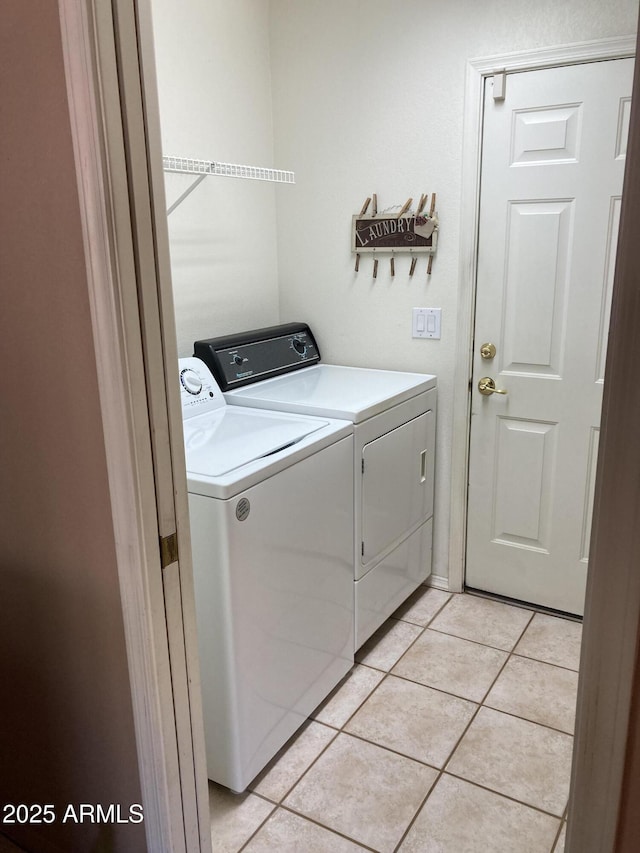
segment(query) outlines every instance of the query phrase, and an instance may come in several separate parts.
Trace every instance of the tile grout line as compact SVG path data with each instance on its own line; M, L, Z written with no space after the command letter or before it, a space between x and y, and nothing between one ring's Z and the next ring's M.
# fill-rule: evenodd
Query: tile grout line
M550 853L555 853L558 843L560 836L562 833L563 827L565 823L564 819L561 818L557 833L550 849ZM566 814L566 807L564 812Z
M505 652L510 654L514 649L510 650L499 646L476 640L471 640L467 637L462 636L451 631L446 631L436 627L429 626L429 629L439 634L446 636L451 636L464 641L474 643L483 647ZM521 634L516 642L516 646L522 637ZM527 628L531 622L531 618L527 624Z
M248 844L252 841L265 825L271 817L277 810L278 806L271 801L267 800L273 807L263 820L237 850L236 853L239 853L245 849ZM265 797L260 799L266 799Z
M564 735L573 738L576 734L573 732L568 732L545 723L540 722L521 715L488 705L483 702L482 706L489 710L520 720L524 721L556 733Z
M514 650L512 654L516 657L520 658L524 660L529 660L559 669L564 671L578 674L580 670L567 666L565 666L542 659L538 657L529 656L519 653Z
M411 755L401 752L393 747L385 746L370 740L366 737L356 733L344 731L340 733L346 736L386 751L392 754L421 765L439 773L443 769Z
M310 817L300 812L289 806L282 804L280 808L305 820L329 832L363 848L368 851L372 851L372 853L380 853L377 849L371 847L364 842L328 826L326 824L322 824L317 818Z
M390 671L387 675L437 692L450 697L469 702L475 705L480 705L481 701L467 696L463 696L457 693L447 690L425 683L401 674Z
M274 803L276 807L281 806L284 800L290 795L293 790L306 775L309 771L317 762L324 753L335 740L342 731L331 726L326 726L334 732L333 736L324 746L321 750L290 787L286 791L279 800L275 801L260 792L254 791L256 795L261 797L271 803ZM320 723L318 725L326 725Z
M504 662L498 673L485 693L480 703L481 708L483 706L489 694L495 685L498 679L506 667L509 661L514 654L514 649L515 649L529 627L534 617L535 613L532 612L531 616L514 643L510 651L504 649L503 651L507 652L507 657Z
M397 844L394 848L394 853L399 850L424 807L427 801L435 789L445 770L440 769L437 775L415 813L402 834Z
M371 847L366 844L321 823L316 819L297 811L293 808L282 803L274 803L266 798L263 795L255 794L275 806L260 825L242 845L235 853L241 853L245 850L247 846L256 836L272 816L276 814L278 810L282 810L316 826L321 829L355 844L372 853L380 853L376 849Z
M449 596L434 613L429 617L424 625L419 622L414 622L402 616L398 617L392 614L389 618L395 621L402 621L425 629L442 611L451 601L454 597L460 593L444 593ZM432 588L426 587L427 591ZM404 605L400 605L401 608ZM397 612L397 608L395 612Z
M523 800L520 800L508 794L503 793L480 783L466 778L454 772L443 769L442 774L457 779L508 801L525 807L545 816L553 818L560 822L560 829L564 820L562 816L546 810Z
M386 670L375 667L369 664L362 664L367 665L371 668L388 674L398 663L424 633L433 621L451 601L454 594L451 594L451 597L429 618L424 626L401 619L394 620L397 622L404 622L404 624L410 625L421 628L420 632L416 636L402 653L398 659L394 661L390 668ZM357 661L358 663L362 663L361 661Z
M444 775L456 779L493 795L551 818L559 821L559 825L550 853L553 853L555 844L556 844L563 827L564 821L562 817L542 809L531 804L494 790L471 780L465 778L449 771L443 768L439 772L434 782L402 836L394 850L395 853L399 850L424 807L427 801Z
M379 682L366 696L344 723L340 727L322 721L316 718L309 718L316 722L334 729L338 732L342 731L344 727L351 719L368 699L377 688L381 682ZM360 663L356 662L349 674L350 675L357 666L363 666L377 673L383 673L383 677L380 681L384 680L385 671ZM345 686L349 678L346 678L341 686Z

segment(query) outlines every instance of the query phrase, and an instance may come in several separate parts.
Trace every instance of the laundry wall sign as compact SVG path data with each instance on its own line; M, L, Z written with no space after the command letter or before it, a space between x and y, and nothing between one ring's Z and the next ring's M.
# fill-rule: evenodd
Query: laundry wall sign
M395 252L419 252L430 253L435 251L437 239L436 219L428 215L395 216L364 216L354 215L352 219L352 251L360 253L378 250L391 250Z
M392 278L396 275L395 254L405 253L413 255L408 275L412 277L416 268L417 254L428 254L427 276L431 274L433 258L436 250L439 225L438 217L435 210L436 194L432 193L430 206L427 213L429 194L422 194L415 208L412 208L413 198L409 198L402 206L398 205L398 213L389 213L388 210L378 215L377 194L367 198L360 212L352 217L352 240L351 251L356 255L355 272L359 271L361 253L386 253L390 255L390 273ZM372 278L377 278L379 260L374 256ZM371 204L371 213L367 213Z

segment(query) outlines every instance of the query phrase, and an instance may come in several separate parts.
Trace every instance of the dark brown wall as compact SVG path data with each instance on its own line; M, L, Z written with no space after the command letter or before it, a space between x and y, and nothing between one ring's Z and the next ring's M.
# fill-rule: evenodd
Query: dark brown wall
M143 825L61 823L66 804L120 804L126 817L130 804L141 802L129 684L114 546L79 211L65 85L57 3L52 0L3 0L0 32L0 422L0 803L54 803L59 819L50 826L0 827L30 850L91 851L144 851Z

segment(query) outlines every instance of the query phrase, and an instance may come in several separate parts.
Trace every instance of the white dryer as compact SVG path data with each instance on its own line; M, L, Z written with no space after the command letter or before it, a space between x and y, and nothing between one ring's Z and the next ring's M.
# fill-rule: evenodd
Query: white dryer
M353 545L353 428L350 422L228 406L209 370L198 358L187 358L179 362L193 560L197 624L208 771L209 778L238 792L243 790L353 665L354 626L352 561Z
M321 364L318 347L310 328L304 323L294 323L195 342L195 354L209 365L230 404L294 413L348 419L354 424L354 523L355 645L356 650L431 573L437 381L432 375Z

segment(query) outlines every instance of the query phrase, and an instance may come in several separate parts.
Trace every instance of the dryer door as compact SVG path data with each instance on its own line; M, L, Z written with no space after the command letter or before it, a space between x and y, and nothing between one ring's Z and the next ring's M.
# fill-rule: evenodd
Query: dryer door
M431 410L363 446L362 462L362 535L361 562L363 566L399 542L422 522L431 516L433 511L435 416Z

